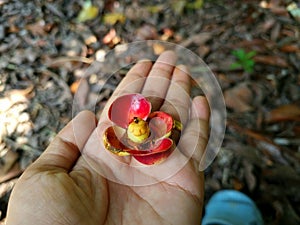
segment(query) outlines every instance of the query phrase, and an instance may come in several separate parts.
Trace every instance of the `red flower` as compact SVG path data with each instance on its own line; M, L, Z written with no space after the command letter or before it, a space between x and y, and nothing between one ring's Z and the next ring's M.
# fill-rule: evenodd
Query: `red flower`
M149 165L161 162L171 154L173 142L169 137L176 123L170 115L161 111L151 112L151 103L143 96L139 94L129 94L117 98L110 106L108 114L109 118L115 125L106 129L104 136L104 145L106 149L120 156L125 156L130 155L142 163Z

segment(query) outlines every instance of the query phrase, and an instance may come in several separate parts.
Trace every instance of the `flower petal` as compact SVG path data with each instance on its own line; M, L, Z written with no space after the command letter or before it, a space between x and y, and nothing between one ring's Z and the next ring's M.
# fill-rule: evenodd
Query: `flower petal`
M167 133L171 131L173 127L173 120L172 116L167 113L160 111L156 111L152 113L151 113L148 118L151 119L157 118L157 117L163 120L167 126L167 128L166 133Z
M171 139L167 138L161 140L158 140L160 141L149 148L144 150L137 150L131 149L125 150L128 152L132 155L135 156L143 156L155 154L169 150L172 146L173 145L173 141Z
M104 134L103 139L104 145L106 149L117 155L122 156L132 155L136 156L156 154L157 153L166 151L171 148L172 144L173 146L173 142L171 139L167 138L160 140L153 144L150 142L144 145L145 149L141 149L142 145L136 146L135 150L134 146L130 146L130 144L128 141L127 136L123 134L124 129L121 128L116 126L112 126L112 127L107 128Z
M168 128L167 125L164 120L158 117L153 117L149 122L149 126L151 134L149 139L151 140L155 140L160 139L160 138L165 136L168 132L167 131Z
M149 165L158 164L164 161L173 151L173 149L169 149L168 151L160 152L155 154L143 156L133 156L136 160L146 165Z
M104 145L106 149L117 155L122 156L130 155L130 153L126 152L125 149L127 149L126 145L125 145L120 141L121 139L122 134L117 130L123 128L118 128L117 126L113 126L108 128L107 128L104 134L103 139Z
M124 95L117 98L111 105L109 109L109 116L110 120L120 127L127 128L130 122L136 117L146 120L151 111L151 104L143 95L139 94L127 94L129 95Z

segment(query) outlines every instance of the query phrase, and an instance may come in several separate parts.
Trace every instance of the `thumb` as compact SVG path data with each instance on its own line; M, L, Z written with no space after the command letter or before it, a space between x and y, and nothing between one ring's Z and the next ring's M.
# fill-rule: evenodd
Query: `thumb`
M178 144L180 150L186 157L194 159L198 164L200 161L206 146L208 140L209 122L210 112L208 103L205 97L201 96L196 96L193 100L192 104L191 117L186 127Z
M80 113L61 130L41 156L32 164L31 168L35 168L40 170L43 169L50 170L48 169L63 170L67 172L71 170L74 165L77 161L80 155L80 152L83 148L88 139L95 128L97 123L95 116L92 112L84 111Z

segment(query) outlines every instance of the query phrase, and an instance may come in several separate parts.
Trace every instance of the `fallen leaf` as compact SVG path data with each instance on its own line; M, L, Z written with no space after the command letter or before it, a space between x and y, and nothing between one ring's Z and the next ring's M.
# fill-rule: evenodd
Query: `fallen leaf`
M196 1L188 2L187 1L186 8L196 10L202 8L204 1L205 0L194 0Z
M294 44L288 44L290 45L285 45L280 48L280 49L282 52L291 53L296 52L300 52L300 47L299 49L298 45Z
M203 58L209 54L211 50L211 48L207 45L202 45L198 47L197 52L201 58Z
M2 165L0 167L0 182L3 178L3 176L5 176L8 172L14 165L17 161L19 156L18 155L17 153L11 150L8 150L4 156L1 156L1 161L3 161Z
M36 22L35 23L26 25L26 27L24 27L34 35L39 36L37 35L42 36L46 35L46 33L44 29L45 25L45 21L44 20L40 20Z
M177 1L172 1L171 4L172 10L173 10L175 14L180 15L182 14L187 2L186 0L177 0L179 1L175 0Z
M159 55L166 50L165 47L166 46L159 43L156 43L156 41L153 45L153 50L156 55Z
M246 182L249 190L252 192L255 188L257 184L255 175L253 173L253 164L249 163L248 161L244 160L243 162L245 177Z
M78 16L77 19L78 22L84 22L96 18L99 12L99 10L97 6L93 5L92 4L90 1L86 1L81 11L80 11Z
M265 122L270 123L274 123L284 121L300 121L300 106L295 104L288 104L286 105L282 105L272 110L266 114Z
M151 13L154 14L160 13L164 8L164 6L162 3L161 5L157 4L159 5L147 6L145 8L146 10Z
M170 28L164 28L163 31L163 33L161 37L161 40L166 41L170 38L173 37L174 33L174 31Z
M294 2L290 3L287 7L287 9L292 16L299 22L300 22L300 7L298 3L298 6L296 2Z
M273 41L261 39L259 39L255 38L257 39L248 40L244 40L240 42L229 45L231 48L236 49L240 48L241 49L245 49L251 51L256 51L257 53L264 52L265 52L276 47L276 43Z
M194 44L198 46L205 44L208 41L213 37L212 33L208 32L204 32L194 35L191 36L180 44L184 47L187 47L191 45L192 44Z
M150 24L145 24L136 30L136 34L135 39L138 40L152 40L157 39L158 36L156 27Z
M79 110L83 110L84 109L86 105L89 92L90 88L89 87L88 81L86 79L82 78L82 79L75 81L71 86L72 93L74 94L74 99Z
M110 28L110 31L103 37L102 41L104 44L108 44L117 36L116 31L113 27L111 30Z
M71 84L70 87L71 93L74 94L77 92L80 82L80 80L77 80Z
M236 112L245 112L250 111L253 109L251 105L251 103L253 99L253 94L252 92L246 83L242 83L232 88L225 91L224 94L225 102L227 107L232 109Z
M118 22L122 23L123 24L125 22L126 18L124 14L122 13L108 13L104 15L103 20L105 24L113 25L117 23Z
M260 31L265 33L266 32L272 28L276 22L277 21L273 18L269 18L271 19L268 19L262 23L259 27L259 29Z
M256 149L258 149L265 155L269 158L271 159L270 164L273 164L273 161L275 161L285 165L289 162L283 157L282 152L283 151L280 146L276 145L271 139L263 134L259 133L258 132L241 126L234 122L230 121L229 120L228 126L229 126L233 127L236 131L242 134L244 134L252 138L255 145Z
M283 67L288 67L288 64L284 58L276 55L269 55L271 56L263 55L256 55L258 56L254 56L253 58L256 63L260 63L274 66Z

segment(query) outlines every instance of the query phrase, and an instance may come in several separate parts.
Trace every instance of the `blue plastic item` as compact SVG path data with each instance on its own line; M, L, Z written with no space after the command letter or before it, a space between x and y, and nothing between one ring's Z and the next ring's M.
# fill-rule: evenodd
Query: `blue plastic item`
M222 190L214 194L209 201L205 209L205 214L202 221L202 225L263 225L263 220L260 212L253 201L249 197L242 193L238 191L232 190Z

